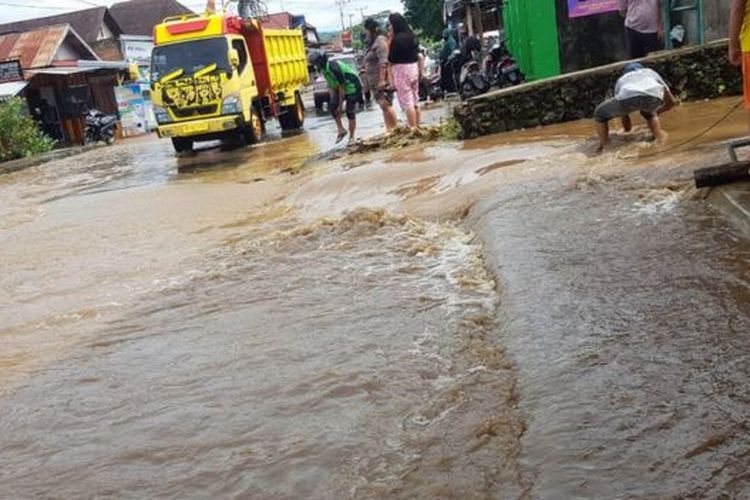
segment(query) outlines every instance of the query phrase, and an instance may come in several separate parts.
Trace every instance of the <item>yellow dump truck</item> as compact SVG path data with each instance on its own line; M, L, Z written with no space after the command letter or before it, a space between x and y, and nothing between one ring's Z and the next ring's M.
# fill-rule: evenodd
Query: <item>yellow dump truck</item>
M266 120L277 117L283 130L303 128L305 112L300 92L309 80L304 42L301 30L264 29L259 22L221 14L170 17L154 28L155 45L152 56L151 77L152 98L160 137L170 138L177 152L191 151L195 142L213 140L237 141L248 144L259 142L264 134Z

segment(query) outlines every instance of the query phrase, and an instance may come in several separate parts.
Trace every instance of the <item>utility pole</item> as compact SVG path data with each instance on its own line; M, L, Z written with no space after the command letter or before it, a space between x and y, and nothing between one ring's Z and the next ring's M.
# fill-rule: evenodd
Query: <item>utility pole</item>
M336 5L339 7L342 30L342 34L346 30L345 17L344 10L344 6L350 3L351 0L335 0Z
M353 20L355 16L355 14L350 13L348 14L349 20L349 27L350 31L353 31Z

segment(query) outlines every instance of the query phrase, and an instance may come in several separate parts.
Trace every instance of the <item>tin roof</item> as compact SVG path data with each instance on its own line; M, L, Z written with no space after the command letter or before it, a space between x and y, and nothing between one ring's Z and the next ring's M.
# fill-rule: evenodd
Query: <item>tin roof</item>
M122 30L122 34L133 35L152 36L154 27L168 17L195 13L176 0L131 0L123 2L116 3L110 7L110 13Z
M92 43L98 40L102 32L102 28L105 22L116 38L122 31L109 13L107 7L97 7L63 14L32 19L10 23L0 24L0 34L5 34L28 31L40 28L69 24L86 43Z
M22 68L28 69L52 66L60 49L65 42L78 53L76 59L83 59L98 60L98 57L68 24L54 26L18 33L0 35L0 60L20 59Z

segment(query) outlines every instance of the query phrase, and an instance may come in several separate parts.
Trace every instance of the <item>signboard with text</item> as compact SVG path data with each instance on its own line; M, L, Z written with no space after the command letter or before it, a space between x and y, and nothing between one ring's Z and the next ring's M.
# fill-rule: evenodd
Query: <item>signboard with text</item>
M582 17L606 13L614 12L619 10L618 0L568 0L568 5L569 17L572 18Z
M8 61L4 61L0 62L0 83L6 83L10 82L23 81L24 79L22 68L19 60L12 60Z
M131 62L141 65L149 65L151 61L151 56L154 45L152 41L148 40L128 40L122 39L122 51L125 60Z

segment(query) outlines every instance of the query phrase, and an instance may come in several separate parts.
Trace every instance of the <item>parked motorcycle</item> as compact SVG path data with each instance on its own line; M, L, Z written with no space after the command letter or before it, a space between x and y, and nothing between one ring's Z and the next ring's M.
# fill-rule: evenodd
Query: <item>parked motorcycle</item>
M504 42L496 44L491 48L486 66L487 77L491 84L501 89L521 84L525 82L525 76Z
M109 145L114 144L116 135L116 129L118 120L116 116L104 114L100 110L92 109L85 113L85 122L84 145L94 144L98 142L104 142Z
M441 73L433 73L432 75L423 77L420 82L419 89L420 101L427 101L428 99L434 102L444 99L445 93L441 84Z
M472 59L465 63L461 69L460 78L460 98L464 100L483 94L489 91L491 87L490 83L485 77L481 70L480 64L476 60Z

